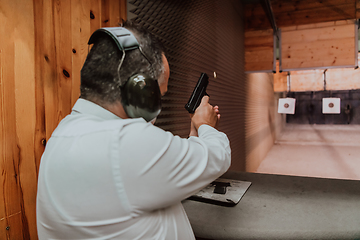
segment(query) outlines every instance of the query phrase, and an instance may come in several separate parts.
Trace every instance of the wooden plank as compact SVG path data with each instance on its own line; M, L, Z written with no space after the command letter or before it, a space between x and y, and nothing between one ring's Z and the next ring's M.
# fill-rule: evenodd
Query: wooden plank
M278 14L276 18L277 23L280 28L291 25L301 25L311 23L319 23L323 22L343 20L350 19L354 19L354 6L348 6L344 9L344 13L340 14L336 12L329 12L328 8L318 9L307 10L305 11L293 12L285 14Z
M291 1L278 0L271 3L275 18L278 27L282 28L287 26L308 24L350 19L355 19L355 4L353 0L336 0L314 1L310 0L298 1L293 0ZM246 29L264 29L271 28L266 15L262 8L261 4L245 4L245 23Z
M109 18L110 26L113 27L117 27L121 23L120 14L120 0L115 0L117 1L111 1L109 5L109 12L110 20Z
M245 47L245 71L261 71L265 70L270 71L273 69L273 30L267 30L265 31L253 31L245 32L245 39L244 43Z
M90 0L90 13L91 11L90 20L90 32L93 33L93 32L101 27L102 20L101 7L102 5L100 0Z
M273 48L273 32L272 30L269 30L265 31L257 31L245 32L245 37L244 41L245 49L250 49L263 47L268 48Z
M273 30L271 29L266 29L268 30L263 30L249 31L245 31L244 35L246 39L247 38L259 38L261 36L269 36L273 34Z
M4 171L6 155L5 154L5 148L4 143L6 140L4 137L4 118L5 120L4 111L4 105L3 100L4 92L3 87L2 66L2 51L0 47L0 117L1 121L0 130L0 137L1 141L0 148L0 169L2 172ZM0 198L2 202L2 204L0 204L0 232L1 236L5 236L7 235L5 230L7 223L4 221L6 217L6 203L4 193L3 191L0 191ZM2 186L5 180L3 173L0 177L0 184L1 182ZM2 21L4 17L1 11L0 14L0 22L4 22ZM0 34L0 42L2 40ZM2 34L1 30L0 29L0 33L1 35Z
M2 239L10 240L15 239L26 239L23 237L21 225L22 225L22 217L21 212L19 212L0 219L0 236L2 236Z
M47 141L56 127L59 121L59 106L57 102L58 100L59 91L57 87L58 78L57 73L57 62L56 51L54 26L54 1L42 0L43 6L43 35L42 42L43 50L41 58L42 60L41 64L39 67L43 70L42 77L44 84L44 93L45 113L46 141Z
M300 29L293 31L282 31L282 44L294 43L299 42L311 42L321 40L341 39L348 38L355 38L354 24L326 27L307 29Z
M110 0L101 0L101 27L109 27L111 26L110 17Z
M3 25L0 29L0 91L0 114L1 118L0 133L1 140L0 141L0 169L2 173L0 177L2 188L0 195L1 199L0 210L0 235L7 239L22 239L22 226L21 221L12 221L11 216L22 211L20 199L20 178L19 173L20 149L17 142L15 100L15 71L14 67L15 63L15 53L14 36L15 22L12 18L16 13L15 2L0 1L1 7L0 16L0 20ZM12 231L5 229L11 226Z
M330 15L332 10L339 13L340 14L342 10L347 8L348 7L354 7L354 1L352 0L324 0L320 1L308 0L300 0L302 1L294 0L285 0L287 1L279 0L274 0L271 2L274 13L294 12L299 11L305 10L322 9L327 9Z
M338 21L334 21L318 23L291 26L287 27L283 27L281 30L284 32L291 31L309 29L313 29L320 28L337 26L354 24L354 20L340 20Z
M127 20L127 0L120 0L120 19Z
M326 67L337 66L349 66L354 65L355 38L354 24L347 24L349 25L344 25L320 28L298 30L294 31L282 31L282 67L284 70L289 69Z
M34 21L35 43L35 93L36 115L36 121L35 130L34 147L36 170L37 176L40 163L40 160L44 150L46 142L45 112L44 79L44 68L43 64L44 54L44 41L43 43L44 35L44 29L43 25L44 21L43 10L43 1L37 1L34 5Z
M286 50L282 50L282 66L284 70L288 69L307 68L331 67L334 66L354 66L354 41L355 40L351 39L347 41L324 41L311 44L292 44L290 50L290 46L284 45L283 46Z
M67 115L71 112L72 104L71 100L72 88L72 48L71 25L71 0L64 0L62 1L55 1L54 9L55 43L56 50L57 74L57 82L55 86L58 90L57 102L59 109L56 121L56 125Z
M317 9L332 9L337 8L342 9L350 6L354 6L354 0L324 0L320 1L308 0L304 0L300 1L296 0L271 0L271 4L273 12L277 14L280 13L292 12L299 11ZM245 16L255 15L262 14L263 10L260 3L255 4L249 3L250 4L245 4L245 8L251 9L251 11L245 11Z
M359 19L360 17L360 0L355 0L355 5L356 3L355 8L355 15L356 19Z
M87 55L88 51L88 47L87 43L90 36L90 24L91 20L89 17L90 9L90 5L86 2L79 0L71 0L72 32L71 34L72 38L72 83L71 90L72 88L71 101L72 107L78 99L80 95L80 72Z
M33 0L15 0L16 12L16 25L14 37L15 51L15 64L14 68L15 74L15 92L16 126L16 130L18 138L18 146L20 153L19 167L21 204L23 239L37 239L36 222L36 210L33 205L36 201L37 179L37 169L34 151L35 128L36 116L35 93L35 50L34 17Z
M272 27L270 22L261 4L259 3L257 4L246 4L244 7L244 20L245 30L268 29L272 29Z
M5 117L4 113L5 109L4 99L3 101L4 96L3 81L4 81L2 75L3 70L2 67L2 49L0 45L0 117L1 121L0 130L0 137L1 141L0 144L0 170L3 171L4 167L4 163L6 158L5 151L5 147L4 145L5 141L4 134L5 128L4 123ZM6 215L6 202L2 200L4 200L4 194L1 190L0 193L0 199L4 203L0 204L0 219L2 219L7 216ZM0 12L0 20L1 22L5 22L5 17L1 11ZM2 36L4 36L3 31L2 32L0 28L0 39L1 43L3 41ZM0 178L1 183L3 183L5 179L3 175L1 175ZM1 235L5 236L5 233Z

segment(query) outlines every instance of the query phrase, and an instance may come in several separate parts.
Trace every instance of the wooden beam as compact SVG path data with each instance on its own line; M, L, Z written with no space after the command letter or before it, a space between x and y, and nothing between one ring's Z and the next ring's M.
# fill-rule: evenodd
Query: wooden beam
M355 0L355 15L356 19L360 19L360 0Z
M356 5L353 0L324 0L320 1L306 0L299 1L291 0L273 0L271 3L277 26L279 28L287 26L300 25L314 23L352 19L356 19ZM269 23L266 23L266 15L262 8L260 3L258 4L246 4L244 13L245 15L245 26L247 30L266 29L271 27Z

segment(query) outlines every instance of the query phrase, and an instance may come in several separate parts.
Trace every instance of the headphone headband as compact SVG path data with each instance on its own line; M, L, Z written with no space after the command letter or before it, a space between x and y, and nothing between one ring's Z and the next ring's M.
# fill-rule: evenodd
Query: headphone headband
M95 43L98 37L103 34L106 34L112 38L122 52L139 48L139 44L137 40L133 34L127 29L122 27L110 27L106 28L101 28L95 31L90 38L88 42L89 45Z

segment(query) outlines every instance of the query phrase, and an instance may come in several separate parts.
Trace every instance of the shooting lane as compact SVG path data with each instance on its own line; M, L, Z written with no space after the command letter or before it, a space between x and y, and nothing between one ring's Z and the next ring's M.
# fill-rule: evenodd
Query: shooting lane
M360 86L358 64L358 45L357 24L359 2L355 1L250 1L244 1L245 29L244 39L245 51L245 67L247 82L247 92L245 122L245 135L246 155L245 160L246 172L230 171L222 177L251 182L251 185L238 204L232 207L221 206L207 200L203 202L188 200L184 201L184 205L198 239L360 239L360 220L359 213L360 201L358 160L359 150L358 124L358 116L353 115L350 122L346 116L346 105L344 100L350 101L353 113L359 114L359 92ZM296 152L291 152L283 157L275 154L273 158L282 158L283 162L270 162L265 174L258 171L265 161L274 146L289 148L289 146L273 145L281 138L289 123L295 119L301 119L301 109L298 105L308 92L313 92L318 111L313 114L326 121L316 122L330 128L332 124L339 124L330 134L325 133L325 137L330 136L332 142L339 145L350 144L351 152L346 152L342 155L334 154L340 148L323 142L315 142L315 144L324 145L325 153L323 158L332 155L329 159L318 164L317 171L312 170L313 162L302 172L297 169L297 165L291 165L292 157L305 158L310 154L314 155L310 161L316 161L321 153L314 154L305 146ZM325 98L341 98L341 114L328 114L321 109ZM294 115L277 113L279 99L287 99L297 100ZM288 134L303 136L308 131L299 129ZM310 124L307 115L301 124ZM280 174L274 174L282 168L286 169ZM321 134L315 126L313 132ZM343 132L340 123L348 130ZM353 163L342 161L343 157ZM324 135L315 135L319 138Z

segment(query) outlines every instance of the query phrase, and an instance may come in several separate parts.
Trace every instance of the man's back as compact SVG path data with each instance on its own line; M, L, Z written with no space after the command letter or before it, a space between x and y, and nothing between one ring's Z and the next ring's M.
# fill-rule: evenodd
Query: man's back
M190 225L181 204L182 200L194 193L225 172L230 164L230 147L226 135L206 125L199 128L199 138L182 139L160 129L141 119L122 119L90 101L79 99L70 115L61 122L49 141L41 162L37 203L37 215L39 239L194 239Z

